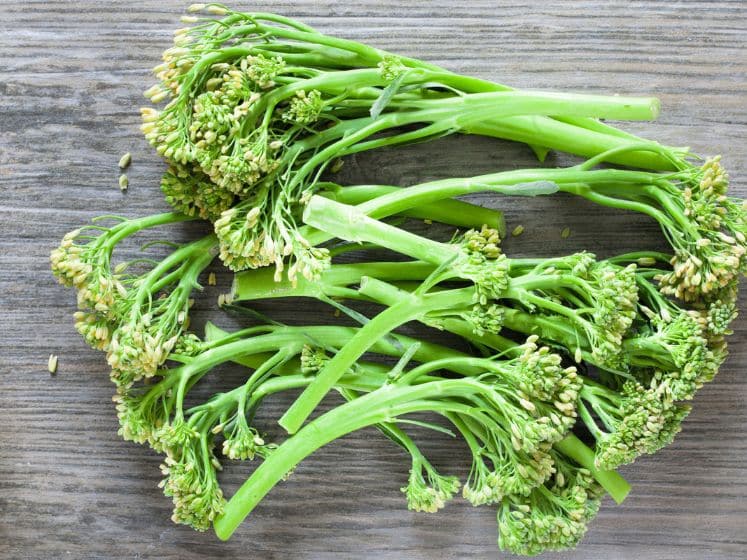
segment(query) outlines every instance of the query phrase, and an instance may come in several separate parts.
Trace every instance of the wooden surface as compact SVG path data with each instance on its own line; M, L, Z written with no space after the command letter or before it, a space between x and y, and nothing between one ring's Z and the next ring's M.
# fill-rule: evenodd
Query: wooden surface
M3 0L0 4L0 504L0 558L410 558L497 558L494 511L456 500L437 516L407 512L399 488L405 483L408 466L403 454L372 430L354 434L319 451L270 494L229 543L170 523L170 501L157 490L159 458L150 450L119 440L104 357L85 346L72 329L73 294L56 284L48 269L48 254L65 232L104 212L136 216L165 209L157 187L163 164L138 133L138 108L150 79L148 71L168 44L184 4L170 0L120 2L44 2ZM736 192L747 195L747 4L739 2L472 1L467 8L439 1L242 1L243 9L270 10L299 18L323 30L519 87L658 95L664 108L660 122L627 127L672 145L688 145L701 154L723 153ZM731 343L732 355L717 379L701 391L676 443L659 454L622 470L634 487L628 501L616 508L608 499L578 552L544 558L722 559L747 557L747 401L745 321L739 319ZM527 233L505 245L510 254L560 254L583 248L607 254L661 243L652 223L562 197L521 202L482 196L480 202L506 209L510 227L522 222ZM535 165L527 148L485 139L453 138L439 143L360 156L347 162L341 180L409 184L423 179ZM443 472L466 474L467 452L444 436L417 433ZM237 323L214 309L215 296L229 285L230 275L221 273L218 287L208 289L197 302L197 322L209 316L226 327ZM129 193L122 195L116 185L119 155L133 152ZM254 467L229 464L223 476L226 488L233 491ZM292 320L299 312L288 303L271 309L277 319ZM287 401L280 399L267 411L264 423L268 430ZM46 372L47 356L60 354L56 378ZM195 228L176 226L167 236L193 236ZM320 322L333 320L327 309L308 308ZM567 164L568 159L556 155L547 164ZM567 241L558 234L567 225L573 232ZM220 378L240 374L225 367Z

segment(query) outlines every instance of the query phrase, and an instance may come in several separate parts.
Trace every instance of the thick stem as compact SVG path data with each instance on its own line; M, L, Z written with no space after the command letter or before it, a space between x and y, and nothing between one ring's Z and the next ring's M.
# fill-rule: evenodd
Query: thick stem
M335 297L335 288L344 288L358 283L362 277L367 276L387 282L407 280L423 281L434 269L433 265L419 261L410 262L380 262L341 264L336 264L324 270L319 280L308 280L302 277L296 279L295 285L289 280L285 278L278 282L274 280L274 271L268 268L243 271L235 274L232 289L232 301L248 301L262 299L284 297L318 297L322 296Z
M223 513L214 523L215 534L222 540L227 540L241 523L276 484L282 480L300 462L322 446L349 433L370 425L387 422L399 416L420 411L437 410L447 414L452 410L445 398L479 394L479 384L473 384L466 380L442 380L411 386L399 386L391 385L348 402L326 413L304 427L294 436L288 439L263 462L242 485L228 502ZM590 471L595 478L618 504L622 502L630 490L628 483L616 472L597 469L594 463L594 452L572 434L554 445L556 449ZM425 400L433 395L439 395L439 401ZM453 410L462 410L457 404Z
M482 122L475 122L464 129L466 133L500 138L530 144L534 144L584 157L592 157L612 149L640 143L640 140L632 140L603 132L580 127L553 119L534 116L512 116L499 119L488 119ZM665 171L676 170L670 159L655 152L647 151L617 152L604 161L637 168ZM660 146L654 142L651 142L652 146Z
M382 218L401 213L409 209L463 195L485 192L519 196L526 195L551 194L563 188L564 184L583 184L594 185L608 183L650 184L662 178L656 173L614 169L586 170L572 167L564 169L532 169L503 172L468 178L457 178L441 180L425 183L380 196L357 206L358 210L374 218ZM313 245L321 244L333 237L327 233L309 226L303 226L300 233Z
M420 109L387 113L376 118L361 119L361 126L348 135L327 146L309 159L294 175L288 187L292 191L308 176L321 165L335 157L341 151L377 133L391 128L418 123L436 123L445 131L462 129L473 123L515 115L530 114L561 116L589 116L604 118L615 115L633 119L648 119L658 114L658 101L654 98L626 98L624 102L618 97L554 93L509 91L478 94L441 100L427 100L419 103Z
M345 205L314 195L305 209L303 217L304 222L329 234L352 242L375 242L382 246L420 260L439 265L449 259L459 256L459 249L454 245L437 242L380 222L367 216L357 208Z
M435 221L459 227L474 228L479 229L483 224L496 229L503 235L505 234L505 221L502 211L487 208L459 200L446 199L435 203L426 203L403 211L402 215L415 218ZM358 205L392 192L402 192L401 188L382 185L359 185L361 186L340 187L332 191L325 191L320 193L321 195L344 204L353 205Z

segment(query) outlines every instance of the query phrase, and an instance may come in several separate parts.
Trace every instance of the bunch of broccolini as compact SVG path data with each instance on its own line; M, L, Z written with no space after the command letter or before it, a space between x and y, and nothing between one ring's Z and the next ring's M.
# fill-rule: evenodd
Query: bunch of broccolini
M163 62L154 69L159 81L145 93L154 103L167 102L163 109L143 108L143 130L148 140L171 165L161 184L168 201L179 211L213 220L220 243L222 261L233 270L274 265L281 270L289 258L311 274L327 263L324 250L312 250L297 228L302 207L315 190L321 171L342 156L386 146L422 141L457 132L513 139L531 144L542 153L555 148L590 157L610 148L645 142L592 119L647 120L658 115L656 99L517 91L498 84L455 74L427 63L387 53L358 43L326 36L297 21L272 14L243 14L213 3L204 9L220 18L187 16L186 21L195 25L176 31L174 47L164 52ZM682 150L662 148L666 155L640 149L612 156L618 162L665 170L684 156Z
M228 538L265 495L313 451L349 433L372 425L409 455L409 473L402 489L408 509L435 513L460 492L474 506L495 506L500 548L524 555L576 547L606 492L619 504L631 489L614 469L669 445L680 430L696 392L714 377L727 355L726 337L737 312L738 279L747 269L747 212L742 201L728 195L728 177L717 156L698 164L689 151L638 138L596 119L643 120L657 116L657 99L520 91L321 33L297 21L273 14L236 12L218 4L195 4L155 72L159 82L145 93L158 108L142 109L145 137L169 163L160 188L175 212L130 219L105 215L65 236L50 258L58 281L77 290L76 329L91 347L107 354L121 436L163 454L163 492L174 501L173 521ZM577 195L602 206L641 213L658 222L671 252L644 251L600 259L586 251L553 258L512 258L500 249L505 227L502 214L454 198L479 192L526 196ZM434 139L451 133L476 134L528 143L540 160L553 148L588 158L574 167L523 169L468 178L448 178L408 187L376 185L342 186L323 180L323 173L355 152ZM244 306L265 298L316 298L357 320L359 326L282 325L271 320L230 333L208 323L202 339L189 330L189 311L216 256L235 273L232 291L219 301ZM215 232L190 243L170 244L168 256L118 262L113 251L145 230L161 232L182 221L207 219ZM440 473L404 429L410 422L462 438L472 462L466 480ZM302 393L278 421L290 436L270 442L255 417L267 397L292 389ZM240 384L195 404L193 387L209 385L213 368L231 361L247 369ZM260 463L228 501L217 478L222 458ZM464 230L445 244L401 228L407 217L440 222ZM402 335L397 329L411 321L452 334L465 343L458 349ZM333 389L343 402L308 422L317 404ZM377 260L367 249L388 249L406 260ZM352 249L363 255L358 262L331 262ZM380 306L377 315L357 310L361 301ZM409 415L427 412L440 423L411 420Z

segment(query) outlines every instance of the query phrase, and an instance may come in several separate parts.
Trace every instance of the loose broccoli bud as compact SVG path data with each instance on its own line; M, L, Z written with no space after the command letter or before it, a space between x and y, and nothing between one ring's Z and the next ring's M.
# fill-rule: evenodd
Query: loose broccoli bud
M543 485L536 488L526 497L512 495L503 498L498 508L499 547L512 553L532 556L548 550L565 550L575 548L587 531L587 523L595 516L600 504L601 488L588 470L574 466L559 454L552 452L555 467L553 476Z

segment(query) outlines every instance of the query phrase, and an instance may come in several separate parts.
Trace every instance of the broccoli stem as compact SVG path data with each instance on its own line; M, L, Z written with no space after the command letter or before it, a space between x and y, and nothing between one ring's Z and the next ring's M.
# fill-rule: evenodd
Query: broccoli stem
M169 212L131 219L124 219L107 230L107 235L102 235L97 238L95 243L105 247L111 253L116 245L125 238L130 236L144 229L179 222L196 219L176 212ZM103 229L98 226L86 226L86 228L99 229Z
M329 235L353 242L375 242L387 248L429 263L440 265L459 256L459 248L453 245L433 241L367 217L359 207L346 206L314 195L305 209L303 218L304 222L325 232Z
M358 205L357 209L374 218L380 219L442 200L474 193L489 192L510 195L522 195L551 194L559 190L565 190L565 184L574 189L579 185L597 185L612 183L626 183L646 185L660 180L661 176L655 173L614 169L586 170L577 166L564 169L532 169L503 172L468 178L445 179L421 184L380 196ZM300 229L303 236L313 245L318 245L327 241L333 236L308 225Z
M413 294L383 311L363 326L336 354L318 373L312 382L285 412L278 422L289 434L296 433L307 418L344 373L370 348L378 341L402 324L426 315L429 311L455 305L467 305L473 301L473 291L469 289L450 290L419 296ZM379 281L365 276L361 281L361 292L365 295L366 285L375 285Z
M214 521L216 535L223 540L228 539L237 527L272 488L306 457L324 445L347 434L367 426L388 421L401 415L436 409L444 405L437 401L426 400L433 394L446 395L449 389L464 385L464 380L450 380L429 384L401 387L389 386L384 390L379 390L339 406L316 419L300 430L297 435L288 439L265 460L242 485L228 502L222 515Z
M178 264L187 263L187 267L177 275L178 285L185 288L187 295L196 284L196 280L200 273L217 255L217 238L213 233L200 240L184 245L159 262L143 279L139 284L132 311L139 314L144 303L151 300L154 294L167 285L168 277L164 279L164 274ZM194 262L188 262L191 257Z
M307 297L334 296L335 289L357 284L364 275L388 282L406 280L421 281L434 271L434 265L419 261L410 262L370 262L333 265L324 271L319 280L308 280L302 277L296 279L295 284L287 279L274 281L274 271L270 269L258 269L240 272L234 275L232 290L232 301L245 301L281 297Z
M405 292L387 282L415 281L415 288L434 270L434 265L418 261L392 262L359 263L334 265L323 272L320 280L310 281L299 279L295 286L288 280L274 282L272 271L259 270L242 272L235 275L232 294L234 301L246 301L282 297L311 297L318 298L340 296L355 299L371 299L383 305L392 306L401 301ZM534 315L508 307L501 307L504 327L528 335L536 334L545 340L554 341L572 349L579 348L583 359L590 363L596 363L589 351L589 344L581 330L547 316ZM474 343L478 343L500 352L510 351L516 344L500 335L488 332L476 336L472 326L462 319L430 316L421 319L425 324L448 331ZM351 290L345 287L359 283L363 276L371 276L381 281L369 282L364 294L359 290ZM539 286L556 286L556 276L539 276L528 277ZM534 259L517 259L521 266L511 267L520 270L534 265ZM668 363L662 347L652 344L663 363ZM623 346L632 350L640 342L633 342ZM513 296L520 300L523 294L516 292ZM412 287L408 286L405 291L411 291ZM542 304L549 303L543 299Z
M570 434L562 440L553 445L556 449L583 467L590 471L592 475L618 504L622 503L630 491L630 486L624 478L615 471L604 470L598 469L595 465L595 456L594 451L584 444L575 434Z
M453 410L462 412L463 408L458 402L453 407L447 399L468 397L480 394L480 384L466 379L432 381L416 385L406 385L392 384L343 404L315 419L278 447L252 474L242 485L228 502L222 515L215 520L214 527L217 536L223 540L228 539L238 526L272 488L286 476L302 460L321 447L347 434L370 425L387 422L400 416L421 411L437 411L444 414ZM622 501L628 490L627 483L614 472L600 471L593 466L594 453L573 435L555 445L562 447L561 451L599 477L602 485L611 492L617 501ZM428 400L437 394L439 400Z
M333 326L294 327L280 326L267 327L264 332L256 333L256 328L223 335L221 330L211 324L210 347L178 369L186 371L185 377L190 377L199 372L206 371L224 362L240 360L246 365L260 365L277 352L294 349L298 355L305 344L326 348L337 348L349 342L362 330L349 327ZM417 344L413 357L415 361L426 363L463 355L456 351L439 345L420 341L401 335L393 335L396 344L387 339L375 340L369 345L372 352L388 356L401 357L403 352ZM468 375L477 372L477 368L463 367L458 372ZM281 366L280 371L289 371L292 365ZM375 373L375 367L370 369Z
M498 230L503 236L505 232L505 220L501 211L488 208L455 199L447 199L434 203L427 203L403 210L402 215L414 218L430 220L460 227L473 228L480 228L483 224ZM320 195L348 205L358 205L393 192L400 192L404 190L397 187L381 185L363 185L342 187L333 184L334 188L321 191Z
M531 145L538 144L550 149L561 151L584 157L592 157L616 148L624 147L634 143L639 144L640 140L633 141L616 134L611 134L589 128L578 126L559 120L530 116L510 116L499 119L488 119L482 122L475 122L465 128L464 133L501 138ZM669 158L654 152L639 150L616 153L603 160L608 162L636 168L666 171L675 169ZM659 146L656 142L651 142L651 146Z
M383 114L375 119L370 117L342 123L325 131L325 136L334 134L337 126L347 129L353 128L351 132L323 148L306 161L292 177L288 185L289 191L294 192L299 185L319 167L339 155L341 151L379 132L392 128L418 123L434 123L439 130L460 129L472 123L508 116L527 114L574 116L590 116L605 118L613 115L631 119L648 119L658 112L657 101L653 98L631 98L625 101L613 96L588 96L580 94L530 93L512 91L476 94L472 97L460 97L434 101L423 101L420 105L428 107L409 111L402 111ZM416 138L410 133L407 138L408 143ZM391 145L397 143L397 137L393 135ZM429 129L426 134L432 135L437 130ZM316 136L314 143L320 143L320 136Z
M300 361L296 359L283 362L272 369L273 375L280 376L265 380L251 393L248 404L248 410L255 410L266 396L291 389L303 388L311 382L312 376L297 374L300 369ZM382 364L362 361L357 364L355 371L344 374L339 380L336 388L348 401L358 397L360 391L367 393L378 389L388 381L390 368ZM410 453L414 463L418 461L430 464L410 437L394 423L384 423L376 426L386 437ZM244 387L239 387L221 396L219 400L214 400L189 410L188 415L206 408L215 409L222 409L226 407L225 402L236 402ZM263 367L273 355L267 354L256 354L236 357L232 361L254 369ZM206 340L217 340L230 334L209 323L206 332ZM431 364L457 364L454 360L441 359ZM477 361L466 357L460 361ZM463 370L469 371L469 363Z

